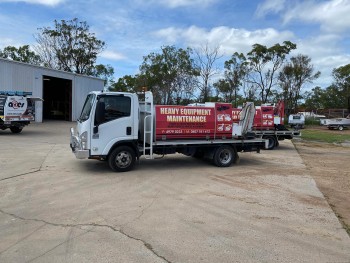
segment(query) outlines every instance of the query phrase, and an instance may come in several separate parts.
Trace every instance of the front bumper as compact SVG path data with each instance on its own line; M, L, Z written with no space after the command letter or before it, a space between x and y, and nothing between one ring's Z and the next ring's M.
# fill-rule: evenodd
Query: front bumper
M77 159L85 159L89 158L90 152L89 154L89 150L83 149L82 148L82 144L79 137L75 135L74 129L72 127L70 130L71 135L70 142L70 146Z

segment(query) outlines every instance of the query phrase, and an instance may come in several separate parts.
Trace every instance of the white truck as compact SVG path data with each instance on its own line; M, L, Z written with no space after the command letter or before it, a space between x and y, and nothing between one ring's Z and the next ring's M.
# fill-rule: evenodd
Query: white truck
M10 129L12 133L20 133L24 126L28 125L30 122L35 120L35 101L43 101L39 98L27 97L33 94L31 92L17 91L0 91L0 130Z
M290 114L288 120L288 124L293 128L304 128L305 124L305 116L302 114Z
M345 128L349 128L350 126L350 114L345 118L339 118L325 119L321 120L321 125L327 126L328 129L333 130L337 129L341 131Z
M259 139L248 135L252 126L255 110L254 105L248 102L242 110L241 119L238 125L232 122L232 104L216 103L214 107L208 107L157 105L153 105L153 95L149 91L144 93L144 100L140 101L138 95L133 93L96 91L88 94L75 130L71 128L70 146L77 159L94 159L107 161L112 170L122 172L131 170L134 166L136 160L143 156L148 159L154 159L160 155L179 153L189 156L210 159L217 167L227 167L238 160L238 152L259 151L267 145L267 140Z

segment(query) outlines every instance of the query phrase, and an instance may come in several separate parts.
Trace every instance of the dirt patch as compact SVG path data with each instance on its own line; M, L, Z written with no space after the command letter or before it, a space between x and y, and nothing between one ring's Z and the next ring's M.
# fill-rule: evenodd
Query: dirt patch
M350 147L345 147L341 145L327 144L329 143L312 142L300 140L295 140L294 144L302 159L310 173L316 182L318 187L323 194L330 205L349 234L350 236ZM350 130L342 131L350 134ZM328 131L332 133L341 131ZM320 129L324 128L315 127L315 129Z

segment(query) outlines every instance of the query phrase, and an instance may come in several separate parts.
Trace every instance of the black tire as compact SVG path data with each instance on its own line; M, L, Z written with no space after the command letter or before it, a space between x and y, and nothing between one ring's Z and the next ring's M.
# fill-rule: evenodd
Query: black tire
M269 140L268 141L268 145L267 149L265 146L264 149L266 150L270 150L274 149L277 145L277 141L275 137L273 136L268 136L263 139Z
M136 155L134 150L131 147L127 146L119 146L112 151L108 158L108 163L110 167L113 171L120 172L124 172L129 171L134 167L136 159Z
M343 131L344 127L340 125L338 128L339 131Z
M221 167L227 167L229 166L237 159L237 155L233 148L229 146L224 145L219 147L215 150L215 152L213 158L213 162L216 166Z
M21 132L23 128L15 126L11 127L10 128L11 132L14 133L20 133Z

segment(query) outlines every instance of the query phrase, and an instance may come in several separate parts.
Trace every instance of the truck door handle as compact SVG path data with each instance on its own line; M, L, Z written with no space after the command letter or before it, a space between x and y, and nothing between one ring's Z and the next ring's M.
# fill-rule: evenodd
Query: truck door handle
M126 130L126 135L131 135L132 129L131 127L127 127Z

